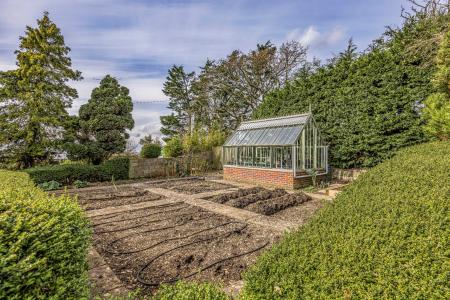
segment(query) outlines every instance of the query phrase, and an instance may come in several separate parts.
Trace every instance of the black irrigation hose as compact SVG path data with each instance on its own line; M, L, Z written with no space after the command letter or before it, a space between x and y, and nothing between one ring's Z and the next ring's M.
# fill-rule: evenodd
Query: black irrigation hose
M215 229L225 226L229 224L235 223L242 224L239 222L231 221L229 222L223 223L215 226L200 230L184 236L165 239L145 248L137 249L129 251L115 251L104 248L105 251L111 254L118 255L132 254L140 252L151 249L157 246L170 241L185 239L191 237L192 237L201 233ZM111 242L109 245L113 244L113 242Z
M178 202L170 203L154 206L145 207L131 210L125 211L131 213L132 213L143 210L149 209L160 208L171 207L181 205L185 203L181 201ZM101 217L102 218L96 220L103 220L111 218L113 218L124 213L124 211L121 211L117 212L113 212L92 217L95 218ZM162 211L158 213L161 213L165 211Z
M154 261L172 251L195 244L202 242L209 241L223 237L229 237L232 233L237 231L236 229L230 232L227 232L224 234L213 237L184 244L170 249L164 252L153 258L144 265L138 272L137 276L137 280L142 284L149 286L157 286L161 284L166 284L175 282L179 280L183 280L189 278L225 261L230 260L250 254L262 249L267 246L270 242L265 242L264 244L245 252L230 256L212 263L193 272L185 276L178 277L178 273L175 278L172 278L168 280L158 282L154 282L148 281L142 278L142 274ZM244 229L247 225L245 223ZM242 230L241 228L237 230Z
M92 224L94 227L97 226L118 222L128 221L138 219L147 217L163 213L173 212L181 210L189 207L189 205L184 205L178 208L167 210L162 211L148 214L142 216L138 216L130 218L125 219L113 220L106 221L102 223L98 223ZM112 217L110 217L106 219L114 218ZM116 217L119 215L115 215L117 216L113 216Z
M169 229L172 229L178 227L183 226L189 223L202 220L207 219L211 217L211 215L207 215L207 216L201 218L190 220L188 220L180 224L175 224L177 225L163 227L146 230L144 231L136 232L126 235L115 240L114 240L107 245L107 247L111 247L111 245L121 240L137 234L139 234L153 232ZM120 229L122 230L117 230L119 231L128 230L126 229ZM172 218L168 218L167 220L174 219ZM111 231L109 232L113 232L115 231ZM103 233L105 232L100 232Z
M94 231L95 234L110 233L114 232L118 232L128 230L137 228L148 225L149 224L154 223L171 220L175 218L173 217L169 217L171 218L166 218L148 221L147 221L144 223L143 223L129 227L118 229L108 230L98 231ZM181 214L174 217L187 216L192 215L192 213L184 213L186 214ZM211 216L206 216L209 217ZM196 220L191 220L194 221Z

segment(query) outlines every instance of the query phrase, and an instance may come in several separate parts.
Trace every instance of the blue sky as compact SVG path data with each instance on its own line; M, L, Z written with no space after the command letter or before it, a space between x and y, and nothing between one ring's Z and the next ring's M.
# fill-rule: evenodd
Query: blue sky
M380 36L387 25L401 25L400 15L401 5L408 6L407 0L357 0L243 1L180 1L108 0L0 0L0 70L13 69L15 62L14 50L18 48L18 37L23 34L26 25L35 25L35 20L42 16L42 11L49 11L52 19L61 29L67 45L72 49L73 66L83 73L84 81L73 83L80 95L69 112L76 114L79 106L87 101L91 91L105 74L110 74L118 78L121 83L129 88L132 96L136 101L133 113L136 123L131 135L135 138L147 133L159 134L159 115L168 113L166 99L161 90L168 68L174 64L182 64L189 70L196 70L209 58L215 59L223 57L235 49L246 51L268 40L278 45L287 40L297 40L309 48L308 57L326 59L343 50L349 38L353 38L360 50L364 50L372 40Z

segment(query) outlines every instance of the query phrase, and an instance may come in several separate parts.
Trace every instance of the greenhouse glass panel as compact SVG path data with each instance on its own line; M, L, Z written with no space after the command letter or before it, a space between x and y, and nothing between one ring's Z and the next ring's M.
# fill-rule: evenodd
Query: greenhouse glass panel
M303 128L298 126L296 127L284 127L270 128L247 130L240 130L236 131L233 135L225 144L225 146L269 146L274 145L279 146L296 144L295 143L302 129Z

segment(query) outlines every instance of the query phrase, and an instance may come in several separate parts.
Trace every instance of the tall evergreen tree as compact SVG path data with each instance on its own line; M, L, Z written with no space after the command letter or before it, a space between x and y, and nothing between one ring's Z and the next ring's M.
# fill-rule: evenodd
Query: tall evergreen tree
M424 103L425 105L424 110L423 108L424 117L427 122L424 127L426 131L442 140L448 140L450 137L450 29L444 36L442 43L437 56L437 70L433 78L433 84L437 91L428 97Z
M132 99L129 95L129 90L125 87L120 85L114 77L107 75L101 80L100 85L93 90L87 104L81 106L79 112L79 122L81 131L87 139L79 144L84 146L86 157L91 163L98 164L115 153L123 152L126 148L126 143L129 136L126 130L131 130L134 126L134 121L132 117L133 104Z
M183 66L174 65L169 71L163 89L164 94L169 97L169 103L168 107L174 112L172 115L160 117L163 127L160 131L170 139L174 133L182 134L185 132L189 132L193 129L194 121L194 116L193 105L194 101L193 84L196 79L195 72L186 73Z
M20 37L19 49L15 53L17 57L17 69L13 70L0 72L0 145L1 160L17 163L17 167L31 167L37 162L50 158L61 143L64 124L68 116L67 109L71 107L72 102L77 96L77 91L66 83L70 80L80 80L82 75L79 71L72 69L69 56L70 48L65 45L64 38L56 24L51 21L46 11L43 17L37 20L37 28L26 26L25 35Z

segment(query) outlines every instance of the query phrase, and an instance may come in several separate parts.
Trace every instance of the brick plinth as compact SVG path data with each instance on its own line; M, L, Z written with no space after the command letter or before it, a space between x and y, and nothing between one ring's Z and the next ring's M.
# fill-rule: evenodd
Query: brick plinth
M312 183L311 177L294 178L293 171L287 170L282 170L250 168L231 166L223 166L223 177L225 180L234 181L269 187L277 187L291 189L305 187L311 185ZM317 183L325 179L326 175L319 175L317 178Z
M292 171L284 170L262 169L237 167L223 166L223 178L226 180L235 181L254 184L258 185L274 187L279 187L292 189L294 186L294 179Z

